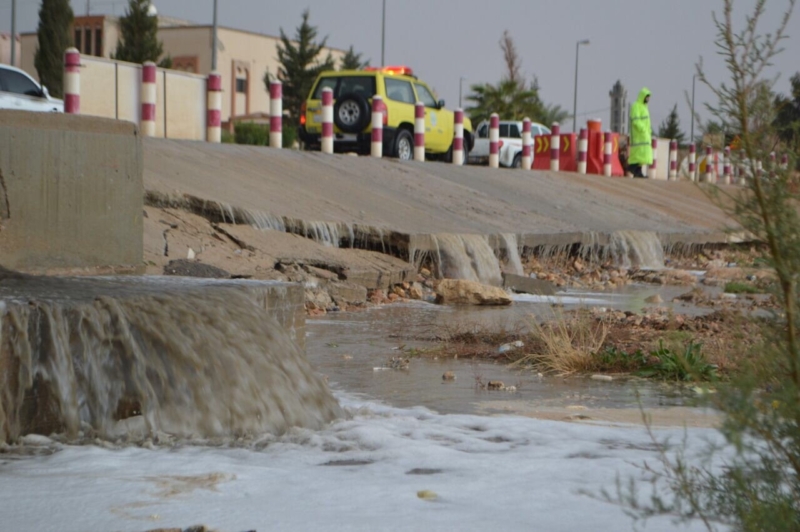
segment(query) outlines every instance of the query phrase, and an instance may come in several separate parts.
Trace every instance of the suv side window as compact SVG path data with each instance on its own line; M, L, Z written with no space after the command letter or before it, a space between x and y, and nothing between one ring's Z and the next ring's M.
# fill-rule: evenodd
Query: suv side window
M436 101L430 92L425 86L415 83L414 86L416 90L419 100L427 107L437 107Z
M333 90L335 97L336 91L336 87L338 83L340 78L336 77L329 77L325 78L322 78L317 85L314 93L312 99L317 100L322 100L322 92L324 88L329 88Z
M30 96L40 97L42 93L40 88L28 78L20 73L8 70L0 69L0 90L13 93Z
M509 138L521 138L521 134L519 128L517 124L510 124Z
M501 123L499 126L499 137L502 138L508 138L510 137L509 132L509 126L510 125Z
M376 82L374 76L345 76L340 79L338 90L334 94L334 98L347 94L357 94L369 100L376 94Z
M415 104L415 99L411 84L410 82L387 77L385 80L385 86L387 98L399 102Z
M488 124L484 123L483 123L479 128L477 132L477 137L480 138L488 138L488 128L489 130Z

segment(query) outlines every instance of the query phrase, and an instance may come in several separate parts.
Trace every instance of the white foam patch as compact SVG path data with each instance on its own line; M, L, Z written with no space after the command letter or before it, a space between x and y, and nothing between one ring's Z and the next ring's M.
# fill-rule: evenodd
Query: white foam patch
M610 297L593 297L586 295L552 296L548 295L512 294L512 300L516 302L527 303L541 303L571 305L605 305L613 303Z
M318 432L298 429L289 435L240 448L187 446L173 449L65 447L53 455L28 457L5 462L0 469L0 512L5 530L112 530L135 532L158 527L181 527L201 523L221 531L260 530L543 530L552 531L599 530L629 530L632 524L621 508L581 494L614 488L615 479L642 475L636 464L656 462L657 453L642 427L613 427L552 422L516 417L486 417L467 415L438 415L423 408L399 409L340 394L341 403L353 411L353 416ZM705 438L717 438L715 431L693 428L686 433L690 446ZM678 530L670 519L648 520L647 531ZM683 429L657 431L657 436L683 440ZM416 497L419 490L432 490L438 496L432 503ZM703 530L699 524L686 530Z

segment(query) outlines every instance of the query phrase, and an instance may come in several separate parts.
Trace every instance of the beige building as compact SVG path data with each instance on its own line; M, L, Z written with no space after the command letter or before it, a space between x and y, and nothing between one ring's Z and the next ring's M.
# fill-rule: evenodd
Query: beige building
M258 116L269 112L269 97L263 81L266 72L276 73L278 69L277 47L280 42L278 37L224 27L218 27L217 69L223 79L223 99L222 122L230 122L231 117ZM174 69L205 76L211 71L212 53L212 25L196 25L182 20L159 16L159 39L163 41L164 53L172 58ZM75 46L85 55L110 58L116 49L119 39L118 18L111 16L84 16L75 18L73 28ZM37 36L35 32L21 35L21 68L38 79L34 66L34 56L38 43ZM330 53L337 64L345 54L343 50L327 48L321 54Z
M0 63L5 64L11 64L11 37L10 33L0 33ZM15 57L14 66L20 67L21 51L21 46L20 35L16 34Z

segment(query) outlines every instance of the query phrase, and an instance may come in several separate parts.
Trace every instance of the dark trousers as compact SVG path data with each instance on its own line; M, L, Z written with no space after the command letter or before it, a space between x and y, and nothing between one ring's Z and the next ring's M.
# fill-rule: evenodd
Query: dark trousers
M643 178L645 177L643 173L642 166L643 165L637 164L632 164L628 167L634 178Z

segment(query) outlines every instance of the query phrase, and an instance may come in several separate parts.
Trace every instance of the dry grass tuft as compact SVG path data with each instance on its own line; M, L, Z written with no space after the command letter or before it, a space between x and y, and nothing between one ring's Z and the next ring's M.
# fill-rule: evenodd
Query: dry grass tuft
M598 322L587 312L580 312L568 317L562 314L551 321L544 323L534 322L531 335L532 343L526 347L526 354L515 361L515 365L524 366L533 366L541 370L554 372L559 375L565 375L592 370L595 364L594 356L603 346L608 331L606 325Z

